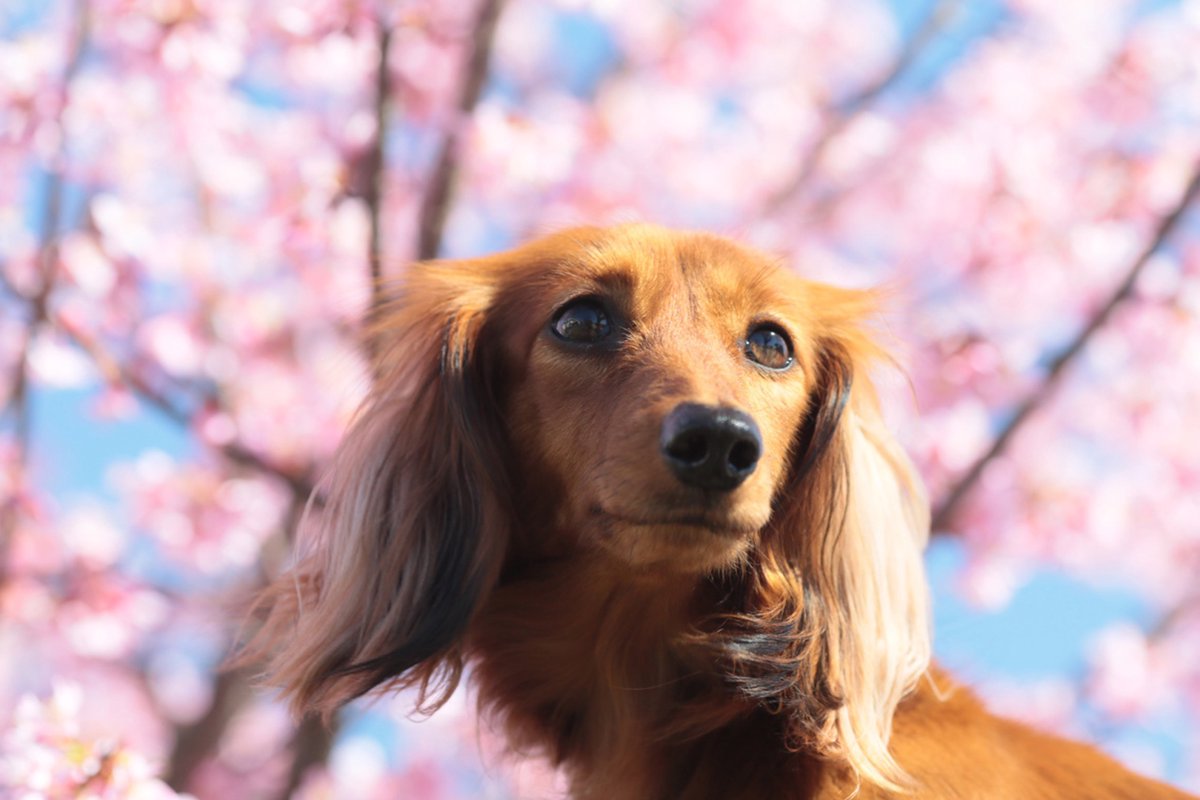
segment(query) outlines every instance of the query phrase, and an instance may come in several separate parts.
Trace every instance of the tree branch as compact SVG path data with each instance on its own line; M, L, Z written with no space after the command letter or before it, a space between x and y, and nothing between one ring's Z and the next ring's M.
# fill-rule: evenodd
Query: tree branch
M1034 412L1044 405L1062 379L1064 372L1078 357L1093 337L1109 320L1116 309L1132 296L1138 278L1149 259L1160 249L1175 230L1200 193L1200 166L1198 164L1178 202L1158 223L1150 240L1130 266L1123 281L1118 285L1105 303L1092 315L1064 349L1052 361L1041 383L1017 406L1006 424L1001 427L990 447L976 459L935 507L932 522L933 531L942 533L953 522L953 516L967 495L979 481L988 465L1002 453L1010 441Z
M471 50L460 89L456 115L445 131L431 176L421 202L418 225L417 258L421 260L436 258L440 252L445 224L450 204L450 197L458 170L459 153L458 149L462 123L474 112L487 76L495 32L500 15L503 0L481 0L471 38Z
M349 196L361 197L366 207L368 219L367 258L368 277L370 282L370 297L364 318L366 334L360 337L360 343L369 364L375 368L378 346L374 334L374 322L378 317L385 301L383 282L384 236L383 219L387 164L387 145L391 107L391 77L389 65L393 36L392 24L382 17L377 21L378 37L377 41L378 51L371 99L372 113L375 124L374 137L367 148L351 157L347 164Z
M301 721L296 730L289 745L294 754L286 781L278 796L279 800L287 800L292 797L311 769L326 762L340 726L340 715L335 715L327 724L318 716L310 714Z
M12 480L19 483L28 460L32 430L31 409L29 399L29 371L28 352L41 328L47 321L49 301L57 281L59 265L59 237L62 224L62 202L65 181L66 137L64 133L46 175L44 202L39 212L40 224L37 261L39 267L40 283L36 292L28 299L28 317L10 379L11 390L5 412L11 412L17 452ZM60 128L69 102L71 87L80 68L90 35L91 17L88 0L77 0L73 37L60 81L60 101L54 115ZM18 519L19 492L15 491L0 502L0 585L8 579L8 552Z
M108 380L126 386L145 402L179 425L190 428L194 424L193 414L175 403L165 394L152 385L148 379L107 352L101 344L64 320L59 320L59 328L64 331L73 342L87 353ZM312 493L314 486L309 478L272 462L235 441L214 448L232 462L263 472L284 482L301 501Z
M382 282L383 236L382 220L386 170L386 150L389 126L391 84L389 65L392 37L392 30L388 23L381 20L378 43L379 51L374 88L373 110L375 121L375 138L362 166L364 172L363 195L369 214L368 258L371 283L371 303L368 319L373 320L383 305Z
M206 713L190 724L178 729L163 780L174 789L181 792L187 788L196 770L215 749L235 713L253 695L244 669L219 673L214 683L212 700Z
M15 535L20 515L21 486L28 457L31 424L28 394L27 355L34 327L32 322L25 330L22 344L12 370L11 385L7 406L3 411L12 415L16 454L12 464L4 465L13 472L6 480L14 486L8 495L0 498L0 587L9 581L9 553L12 540Z
M825 126L800 162L793 176L768 197L759 213L763 216L768 216L779 211L803 191L812 178L833 141L879 97L891 88L924 52L926 47L940 35L956 14L960 0L936 0L919 27L898 52L887 68L875 79L855 93L825 111Z

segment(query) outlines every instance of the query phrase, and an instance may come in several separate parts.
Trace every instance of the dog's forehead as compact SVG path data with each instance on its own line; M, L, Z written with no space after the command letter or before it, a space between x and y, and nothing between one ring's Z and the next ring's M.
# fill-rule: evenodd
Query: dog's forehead
M597 292L619 294L638 310L650 314L665 307L681 303L729 309L779 303L792 287L788 271L777 259L714 235L676 232L650 226L627 226L604 231L602 235L568 243L561 251L553 272L559 289L567 295L577 291L580 283L590 284Z

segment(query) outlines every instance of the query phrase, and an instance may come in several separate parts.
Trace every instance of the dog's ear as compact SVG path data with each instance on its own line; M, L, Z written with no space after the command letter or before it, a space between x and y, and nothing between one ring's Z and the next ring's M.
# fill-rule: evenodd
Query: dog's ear
M814 676L840 704L823 723L822 737L866 778L893 790L905 784L905 777L887 751L894 709L928 667L931 648L928 590L921 556L928 537L928 507L923 488L909 460L884 426L866 376L867 364L855 363L853 351L840 342L825 342L823 376L812 402L813 436L796 472L794 485L802 517L793 514L786 522L793 561L799 564L806 589L806 625L820 651L821 674Z
M496 393L499 366L486 356L492 288L485 279L489 270L462 263L433 262L412 267L395 300L381 312L374 326L377 354L375 383L307 511L302 529L315 532L295 566L265 591L260 602L266 620L247 648L247 658L266 660L265 681L281 687L297 713L316 711L324 714L382 684L418 687L421 708L437 708L455 688L463 672L462 637L479 603L496 579L508 536L503 481L505 449Z
M738 681L750 695L769 702L793 717L793 737L800 743L849 762L864 779L893 790L906 786L906 776L887 751L894 709L928 667L931 645L928 592L921 555L928 536L928 508L923 488L909 460L883 424L867 372L882 355L862 326L874 305L869 294L815 286L822 294L814 305L815 355L807 412L793 440L789 477L776 496L775 512L756 555L752 593L737 618L744 621L757 613L762 619L735 648Z

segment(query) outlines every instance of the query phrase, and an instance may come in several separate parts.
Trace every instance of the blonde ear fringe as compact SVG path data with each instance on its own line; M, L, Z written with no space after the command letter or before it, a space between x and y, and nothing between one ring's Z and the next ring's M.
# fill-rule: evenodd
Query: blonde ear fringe
M847 457L848 500L839 558L835 566L836 610L828 630L832 672L845 702L833 715L827 752L844 757L860 777L893 792L912 792L916 785L890 754L888 746L895 708L927 671L931 657L930 604L921 556L929 536L929 511L924 489L911 463L879 421L874 409L859 403L844 415L842 435Z

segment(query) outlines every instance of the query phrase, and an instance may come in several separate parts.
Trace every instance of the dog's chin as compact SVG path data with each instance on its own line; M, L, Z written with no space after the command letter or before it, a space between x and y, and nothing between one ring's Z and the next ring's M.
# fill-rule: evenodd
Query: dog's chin
M743 558L752 545L761 526L749 520L701 515L664 515L659 518L614 514L593 508L588 526L594 533L594 540L603 549L631 568L676 573L702 573L729 567Z

